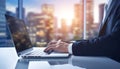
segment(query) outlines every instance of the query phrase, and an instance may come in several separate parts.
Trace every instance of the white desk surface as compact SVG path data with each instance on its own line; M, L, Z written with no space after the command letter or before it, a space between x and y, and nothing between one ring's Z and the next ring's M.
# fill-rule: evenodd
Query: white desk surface
M89 57L85 56L87 57L83 56L72 56L69 58L63 59L59 58L61 59L37 59L35 60L34 58L34 61L48 61L50 65L54 65L65 64L71 64L77 66L83 67L87 69L120 69L120 63L117 62L109 58L105 57ZM33 59L31 60L25 60L18 58L17 54L14 47L0 47L0 69L28 69L29 61L33 61Z

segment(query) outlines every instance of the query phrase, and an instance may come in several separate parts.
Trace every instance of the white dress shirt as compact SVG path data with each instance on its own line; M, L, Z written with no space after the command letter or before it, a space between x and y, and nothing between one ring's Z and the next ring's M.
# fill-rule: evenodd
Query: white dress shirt
M105 6L105 10L104 8L105 12L104 10L103 22L104 21L106 14L106 12L109 8L112 1L113 0L107 0L107 2ZM74 44L70 43L72 44L69 44L68 48L68 52L69 54L73 54L72 49L72 45Z

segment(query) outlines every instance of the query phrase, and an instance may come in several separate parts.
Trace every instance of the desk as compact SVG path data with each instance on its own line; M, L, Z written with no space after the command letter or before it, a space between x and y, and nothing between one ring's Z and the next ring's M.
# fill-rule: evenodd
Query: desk
M48 61L50 65L67 64L65 63L71 64L77 66L83 67L89 69L120 69L120 63L117 62L109 58L105 57L88 57L78 56L80 57L76 56L71 56L70 58L66 59L60 59L62 58L55 60L57 59L35 59L38 61ZM28 69L29 61L33 61L32 60L28 60L20 59L17 55L14 47L6 47L4 48L0 48L0 69Z

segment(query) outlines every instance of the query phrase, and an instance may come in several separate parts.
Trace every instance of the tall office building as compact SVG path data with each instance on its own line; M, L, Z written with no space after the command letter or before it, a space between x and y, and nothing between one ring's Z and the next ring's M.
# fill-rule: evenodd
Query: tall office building
M92 25L94 24L93 20L94 22L93 15L93 10L94 12L93 8L93 4L94 6L93 0L86 0L86 25L87 23L86 28L87 34L87 38L90 38L89 34L93 34L91 33L92 31ZM81 3L83 7L82 11L84 12L84 0L80 0L82 1L79 3Z
M58 33L59 35L58 30L58 21L57 17L54 17L54 30L55 28L54 33L55 33L54 36L55 34L54 38L57 39L58 39Z
M45 20L44 16L47 16L45 14L35 13L31 13L33 12L29 13L27 16L27 18L29 25L29 33L31 41L33 44L36 44L36 46L44 46L45 43L46 45L46 35L45 24Z
M74 7L74 14L75 12L74 17L72 24L72 28L71 26L72 30L72 31L74 35L74 39L76 40L81 38L82 37L83 25L83 10L82 12L83 7L82 6L84 5L80 4L75 4Z
M103 18L104 10L104 8L105 4L100 4L99 7L99 23L101 23Z
M6 43L6 36L7 38L6 29L6 23L5 16L4 15L6 11L5 6L6 8L5 3L6 5L6 0L0 0L0 46L4 46Z
M25 18L25 8L23 6L23 0L18 0L18 7L16 9L16 14L17 18L22 19L24 20Z
M55 33L54 27L55 23L54 18L55 20L54 13L54 5L50 4L43 4L42 7L42 13L40 13L45 15L44 19L45 17L44 23L45 21L46 32L47 42L52 41L50 40L54 39L54 34L55 36L54 31Z
M36 33L35 35L36 31L36 22L37 22L35 18L35 13L29 12L27 15L28 29L29 27L28 32L29 30L29 34L32 44L35 44L36 40Z
M87 23L87 29L88 31L91 30L91 26L93 23L93 0L86 0L86 15L87 19L86 17L87 21L86 20ZM85 0L83 0L83 1L84 1Z
M61 30L62 36L62 40L67 41L68 36L67 38L68 34L68 27L65 19L63 19L65 18L61 19Z
M40 13L29 13L27 17L29 24L29 31L32 42L36 44L38 46L45 46L43 45L47 43L45 42L48 42L54 38L54 31L55 33L54 28L55 23L53 22L55 22L54 19L55 19L53 14L54 12L54 6L50 4L43 4L42 7L42 12Z
M50 4L42 4L42 13L48 14L49 15L53 15L54 13L54 5Z
M74 7L74 12L75 12L73 21L72 25L72 29L74 34L74 39L79 39L83 38L83 30L84 20L83 22L84 18L84 0L80 0L80 4L75 4ZM93 18L93 0L86 0L86 20L87 24L86 22L87 26L86 24L87 28L86 26L87 30L87 34L89 34L91 33L93 22L94 21ZM90 37L88 35L86 36Z

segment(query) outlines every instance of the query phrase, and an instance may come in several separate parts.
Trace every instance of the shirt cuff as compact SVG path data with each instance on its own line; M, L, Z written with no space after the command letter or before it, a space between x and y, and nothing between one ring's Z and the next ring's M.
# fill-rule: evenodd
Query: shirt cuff
M68 48L68 52L69 54L73 54L72 49L72 47L73 43L72 43L70 44L69 44Z

